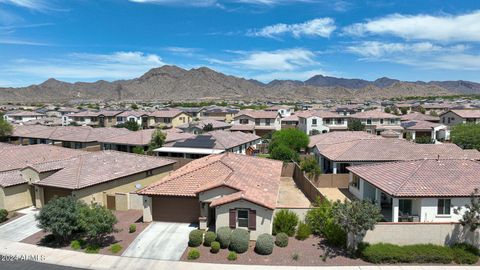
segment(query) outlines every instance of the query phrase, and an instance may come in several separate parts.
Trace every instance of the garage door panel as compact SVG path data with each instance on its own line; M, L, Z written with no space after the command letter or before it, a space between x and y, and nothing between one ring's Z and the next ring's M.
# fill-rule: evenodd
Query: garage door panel
M153 220L156 221L172 222L191 223L197 222L200 215L200 206L198 198L184 197L162 196L152 197L152 208Z

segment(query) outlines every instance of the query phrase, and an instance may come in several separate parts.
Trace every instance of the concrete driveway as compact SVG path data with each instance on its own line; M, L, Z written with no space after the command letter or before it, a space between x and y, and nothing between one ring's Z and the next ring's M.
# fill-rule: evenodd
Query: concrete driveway
M32 207L21 210L16 212L24 214L24 215L1 226L0 227L0 239L8 240L13 241L20 241L36 233L42 229L37 227L37 223L35 219L35 214L39 212Z
M124 252L121 256L128 257L144 258L151 259L170 260L177 261L180 259L188 244L189 232L197 228L196 225L181 223L153 222L140 234L138 236Z

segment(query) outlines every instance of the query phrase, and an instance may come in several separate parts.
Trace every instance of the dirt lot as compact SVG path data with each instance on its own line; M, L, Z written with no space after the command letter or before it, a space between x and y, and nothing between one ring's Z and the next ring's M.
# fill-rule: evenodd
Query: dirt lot
M248 251L242 254L238 254L237 261L230 261L226 259L229 252L227 249L222 249L218 254L212 254L209 247L199 246L200 254L200 259L195 260L195 262L234 264L265 265L277 265L300 266L355 265L366 265L370 264L359 259L353 259L346 256L341 249L328 248L329 251L325 261L322 259L325 247L323 239L312 236L302 242L290 237L288 246L284 248L275 246L272 255L259 255L254 252L254 242L251 243ZM184 253L181 259L183 261L188 261L187 256L189 248ZM293 257L295 253L298 254L298 259L294 261Z
M119 231L107 237L106 241L102 246L99 252L101 254L116 255L120 255L133 241L148 225L148 223L142 223L142 211L136 210L129 210L127 211L116 211L115 214L118 220L116 227ZM60 248L64 249L71 250L69 244L60 245L56 243L48 244L43 244L41 240L46 236L46 232L41 231L21 241L30 244L42 245ZM114 254L109 250L110 244L118 243L123 247L121 251L116 254ZM132 233L129 233L129 228L130 224L136 224L136 232ZM79 250L77 251L83 252L83 250Z

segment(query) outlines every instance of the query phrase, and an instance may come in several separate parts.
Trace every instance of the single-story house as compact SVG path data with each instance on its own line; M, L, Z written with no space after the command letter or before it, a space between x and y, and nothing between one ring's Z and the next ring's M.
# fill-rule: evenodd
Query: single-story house
M411 121L404 121L400 124L404 129L404 134L410 134L412 140L414 141L418 138L423 137L431 138L431 142L435 143L439 141L448 140L449 138L449 131L446 126L442 124L419 120L413 120Z
M461 218L466 205L470 203L470 194L480 186L480 162L466 159L423 159L418 160L362 165L347 167L350 172L350 184L349 191L359 199L372 201L381 207L385 221L396 222L458 222ZM453 211L458 207L462 208L458 214Z
M274 213L277 206L277 201L281 179L282 162L231 153L223 153L202 158L193 161L173 172L162 180L137 192L144 196L144 209L143 218L144 222L157 221L192 223L199 223L200 229L217 228L225 226L232 228L244 228L250 231L250 239L255 240L261 233L271 233Z

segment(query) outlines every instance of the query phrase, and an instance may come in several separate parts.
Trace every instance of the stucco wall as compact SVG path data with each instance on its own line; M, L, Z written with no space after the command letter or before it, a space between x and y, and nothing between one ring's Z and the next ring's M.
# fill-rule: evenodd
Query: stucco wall
M363 241L373 244L376 243L389 243L401 245L422 244L428 244L428 243L440 245L451 244L458 242L467 242L479 247L480 241L479 231L472 232L457 223L380 223L375 226L374 230L368 231Z
M216 227L217 229L224 226L229 226L229 209L247 209L256 210L256 230L250 232L250 240L256 240L259 235L263 233L267 233L271 234L272 230L273 210L242 200L234 202L216 207Z
M29 184L22 184L14 186L5 188L0 188L0 207L9 211L12 211L31 206L32 204L32 197L29 188ZM2 197L3 199L3 207L2 204Z

